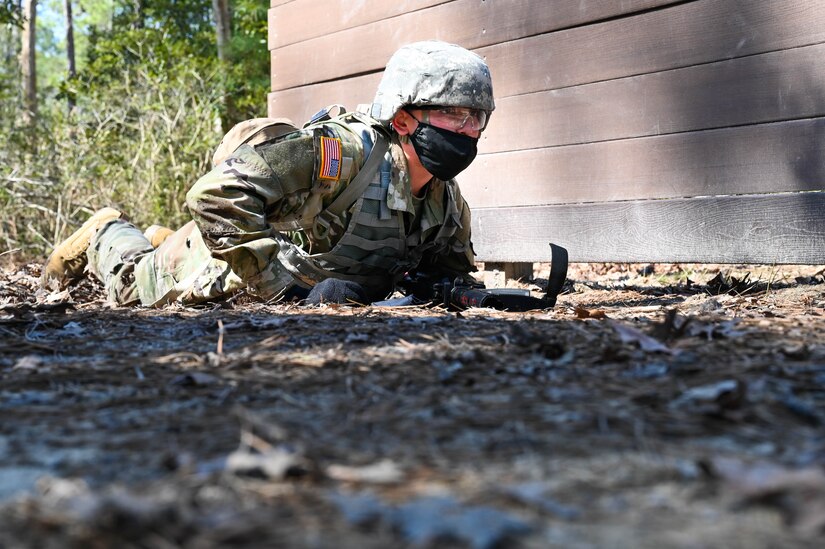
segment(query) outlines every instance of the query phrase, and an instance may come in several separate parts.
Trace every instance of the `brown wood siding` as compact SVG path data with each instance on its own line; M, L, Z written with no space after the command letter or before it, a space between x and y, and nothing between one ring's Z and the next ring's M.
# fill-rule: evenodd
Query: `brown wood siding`
M527 205L655 199L697 196L820 190L825 182L825 118L819 118L645 138L612 141L576 146L546 148L482 155L458 178L463 194L473 209Z
M364 9L349 14L346 0L323 3L330 17L321 24L305 24L320 13L313 2L294 0L271 8L272 91L269 95L269 113L302 121L326 104L342 103L351 108L370 101L387 58L402 43L434 37L461 44L486 57L493 75L498 108L479 146L479 158L458 180L474 212L474 242L480 261L547 261L546 242L535 244L536 238L568 239L572 259L594 261L825 262L822 197L825 180L825 0L757 2L751 0L637 1L423 0L389 3L367 0ZM729 210L732 234L744 234L735 245L724 245L690 228L690 214L699 226L719 231L724 218L708 219L716 203ZM513 242L503 224L521 225L525 215L537 216L531 243L503 250L503 242ZM620 234L636 234L622 246L601 246L612 223ZM793 220L795 207L801 208L809 233ZM747 229L749 220L769 233ZM685 243L685 237L696 239L702 245ZM566 222L575 223L576 229L562 229ZM806 237L808 243L788 243Z
M810 46L633 77L505 98L499 101L497 109L483 138L483 151L488 153L640 137L812 117L825 114L825 95L814 90L825 90L825 44Z
M629 17L554 33L542 34L478 49L477 53L487 58L493 72L496 95L500 97L568 87L611 79L662 71L818 43L825 41L825 0L780 0L769 2L749 0L701 0Z
M446 3L453 0L363 0L357 3L357 9L353 8L354 0L292 0L291 5L279 6L272 6L268 13L269 21L268 41L270 50L291 44L305 41L382 20L413 12L440 4Z
M673 4L676 0L629 0L621 2L607 2L600 0L560 0L551 5L533 0L499 0L484 2L477 0L456 0L451 2L353 28L349 28L272 50L272 90L279 90L374 71L380 71L393 52L404 43L433 38L453 42L472 49L508 41L515 37L528 36L570 27L656 6Z

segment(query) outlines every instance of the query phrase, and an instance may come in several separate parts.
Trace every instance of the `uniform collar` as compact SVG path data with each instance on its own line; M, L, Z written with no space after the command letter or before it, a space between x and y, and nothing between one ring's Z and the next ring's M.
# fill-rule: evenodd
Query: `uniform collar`
M387 206L391 209L408 213L413 214L415 210L412 198L408 164L405 156L398 140L397 135L393 134L389 152L392 156L392 174L390 183L387 194Z

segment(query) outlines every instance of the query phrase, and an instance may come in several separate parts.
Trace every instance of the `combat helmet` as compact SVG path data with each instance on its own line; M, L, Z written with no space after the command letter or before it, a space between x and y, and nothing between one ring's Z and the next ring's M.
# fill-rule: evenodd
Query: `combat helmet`
M430 105L472 108L492 112L495 108L490 70L482 58L460 46L439 41L422 41L403 46L389 59L369 114L384 125L389 123L397 111L404 106L425 106Z

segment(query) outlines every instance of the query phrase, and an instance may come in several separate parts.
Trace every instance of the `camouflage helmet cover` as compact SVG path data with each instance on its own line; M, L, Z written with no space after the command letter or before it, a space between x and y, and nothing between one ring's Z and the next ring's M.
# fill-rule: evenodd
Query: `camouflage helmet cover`
M421 106L428 105L466 107L492 112L495 108L490 70L482 58L460 46L439 41L422 41L403 46L389 60L378 88L372 107L371 116L384 124L388 124L397 111L407 105Z

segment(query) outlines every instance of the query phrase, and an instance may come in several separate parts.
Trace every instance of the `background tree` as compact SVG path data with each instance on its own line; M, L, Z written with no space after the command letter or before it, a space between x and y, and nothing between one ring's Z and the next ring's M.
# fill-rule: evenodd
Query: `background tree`
M135 19L133 23L134 28L143 28L144 24L144 0L134 0L135 14Z
M65 12L66 34L67 77L69 81L73 80L76 76L76 64L74 42L74 22L72 10L72 0L64 0ZM67 93L67 99L69 110L75 106L75 96L71 93Z
M22 29L22 43L20 57L24 103L23 120L28 125L32 125L37 113L37 83L36 60L36 26L37 0L25 0L24 9L24 17Z
M13 81L10 73L16 72L18 65L17 59L20 43L19 35L23 20L21 0L0 0L0 56L0 77L0 92Z
M225 62L229 60L228 55L228 50L231 37L231 20L228 0L212 0L213 14L216 26L216 36L217 54L219 61Z
M215 23L216 37L217 57L219 62L228 68L230 60L229 52L231 37L231 19L228 0L212 0L213 11L213 15ZM234 110L234 102L232 96L227 89L223 89L222 97L223 101L223 107L221 117L221 126L223 131L228 131L231 126L232 113Z

